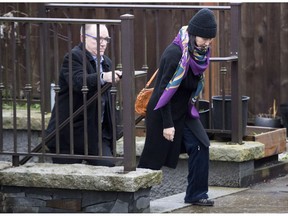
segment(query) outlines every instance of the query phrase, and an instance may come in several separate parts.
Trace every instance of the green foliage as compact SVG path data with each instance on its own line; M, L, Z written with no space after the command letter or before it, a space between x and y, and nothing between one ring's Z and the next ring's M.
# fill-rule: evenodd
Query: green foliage
M3 102L2 109L9 110L9 109L13 109L13 103L11 102L5 102L4 104ZM16 109L25 110L27 110L27 103L16 103ZM41 106L39 103L34 103L36 104L31 104L30 109L36 110L40 110Z

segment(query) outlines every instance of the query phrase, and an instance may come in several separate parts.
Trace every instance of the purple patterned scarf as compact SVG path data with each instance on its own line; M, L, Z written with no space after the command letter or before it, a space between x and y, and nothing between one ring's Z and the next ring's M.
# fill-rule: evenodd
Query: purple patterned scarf
M195 75L202 75L208 66L209 64L210 51L209 47L205 56L204 61L199 62L197 59L197 56L194 55L194 58L191 58L189 53L188 50L189 36L187 30L187 26L183 26L180 30L173 42L173 43L181 47L182 52L182 56L180 60L176 70L173 76L167 85L160 98L154 110L158 109L166 105L177 90L183 78L185 77L189 67L191 67L192 70Z

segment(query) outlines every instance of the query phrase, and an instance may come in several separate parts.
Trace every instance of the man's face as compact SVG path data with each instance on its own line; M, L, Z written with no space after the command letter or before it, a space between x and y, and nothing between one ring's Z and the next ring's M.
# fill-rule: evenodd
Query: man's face
M97 34L97 25L93 25L87 32L86 30L86 50L90 52L92 55L97 56L97 39L98 41ZM100 25L100 41L99 39L100 45L100 54L101 56L104 55L105 50L106 50L109 39L110 39L108 30L106 26L102 25Z

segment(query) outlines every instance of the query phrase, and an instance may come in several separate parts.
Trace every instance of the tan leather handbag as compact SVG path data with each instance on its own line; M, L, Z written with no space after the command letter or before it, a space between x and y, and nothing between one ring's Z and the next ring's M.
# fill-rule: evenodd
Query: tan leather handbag
M157 69L152 76L145 86L139 93L136 98L135 105L135 109L136 113L142 115L142 116L146 116L146 112L148 103L153 92L154 88L155 87L149 87L150 85L153 81L157 74L158 70L159 69Z

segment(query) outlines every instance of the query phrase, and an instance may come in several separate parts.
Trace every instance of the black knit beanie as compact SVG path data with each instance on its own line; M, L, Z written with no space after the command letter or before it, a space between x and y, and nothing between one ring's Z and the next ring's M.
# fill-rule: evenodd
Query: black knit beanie
M216 35L217 29L217 25L214 14L211 10L207 9L203 8L205 9L202 9L195 14L189 22L188 27L188 31L189 35L200 36L198 37L209 38L214 38Z

